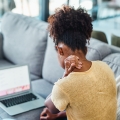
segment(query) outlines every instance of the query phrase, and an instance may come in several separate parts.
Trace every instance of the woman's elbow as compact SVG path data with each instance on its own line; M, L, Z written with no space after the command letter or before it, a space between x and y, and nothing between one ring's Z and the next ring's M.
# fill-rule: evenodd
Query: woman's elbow
M46 99L44 103L47 108L49 105L47 100Z
M45 100L45 106L49 109L51 113L55 114L59 112L59 111L54 105L51 100L51 98L49 98Z

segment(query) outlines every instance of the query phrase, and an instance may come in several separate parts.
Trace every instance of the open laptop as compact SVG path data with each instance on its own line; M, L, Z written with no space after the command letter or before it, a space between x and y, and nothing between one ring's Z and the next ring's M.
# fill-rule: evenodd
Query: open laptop
M31 110L36 108L43 107L44 105L44 98L34 93L33 92L31 86L31 82L30 80L28 66L26 65L22 65L24 66L16 66L9 68L1 69L0 72L0 107L10 115L14 115Z

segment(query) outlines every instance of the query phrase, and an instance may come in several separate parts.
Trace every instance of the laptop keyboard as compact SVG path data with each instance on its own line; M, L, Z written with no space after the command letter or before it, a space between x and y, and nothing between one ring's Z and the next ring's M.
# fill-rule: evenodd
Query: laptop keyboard
M7 107L9 107L23 103L30 101L32 101L38 98L34 95L35 94L30 93L28 94L27 94L20 96L8 99L0 101L1 102Z

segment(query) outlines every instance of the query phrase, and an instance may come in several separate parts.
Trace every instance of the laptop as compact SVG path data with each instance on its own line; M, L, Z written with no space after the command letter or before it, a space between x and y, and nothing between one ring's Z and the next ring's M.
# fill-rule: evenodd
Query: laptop
M35 93L33 93L31 85L31 81L30 80L28 66L26 65L22 65L24 66L16 66L8 68L0 69L0 107L10 115L15 115L21 113L44 106L44 101L45 99Z

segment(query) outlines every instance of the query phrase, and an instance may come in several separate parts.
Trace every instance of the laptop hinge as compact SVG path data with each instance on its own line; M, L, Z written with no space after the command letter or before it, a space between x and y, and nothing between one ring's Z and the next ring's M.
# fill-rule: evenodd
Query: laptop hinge
M13 97L21 96L28 93L31 93L31 91L26 91L22 93L13 94L11 95L5 96L2 98L0 98L0 101L6 99L15 98Z

